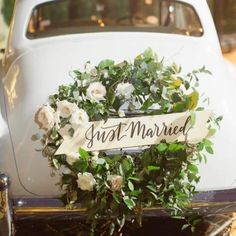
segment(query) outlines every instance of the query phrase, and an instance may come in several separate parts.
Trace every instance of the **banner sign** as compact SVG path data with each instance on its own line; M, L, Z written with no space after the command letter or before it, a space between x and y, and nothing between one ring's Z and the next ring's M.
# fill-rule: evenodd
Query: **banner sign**
M127 118L112 118L107 120L106 122L102 121L89 122L78 128L75 132L72 138L64 135L64 140L63 142L55 154L67 154L78 151L79 147L89 151L95 151L133 147L157 144L162 140L166 140L166 142L171 143L177 141L181 141L188 140L189 143L196 143L200 141L208 135L207 123L212 113L208 111L200 111L195 112L194 125L189 112L160 115L147 116Z

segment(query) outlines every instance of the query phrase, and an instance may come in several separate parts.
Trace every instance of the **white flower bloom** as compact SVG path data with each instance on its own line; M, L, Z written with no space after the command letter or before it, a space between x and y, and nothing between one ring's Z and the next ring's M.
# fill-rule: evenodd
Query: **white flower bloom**
M95 152L92 152L93 157L97 157L98 159L99 153L98 151L93 151Z
M94 65L93 66L90 62L86 62L84 66L84 69L86 73L89 73L95 68Z
M71 124L73 129L77 129L78 127L79 126L84 124L88 122L89 120L89 118L86 112L82 109L78 109L76 112L72 113L70 120L69 120Z
M161 109L161 106L157 103L153 103L155 104L151 104L153 105L148 108L150 109L157 110Z
M134 91L135 89L133 85L129 83L119 83L116 89L116 95L123 97L126 99L129 99Z
M78 109L77 105L75 103L71 103L66 100L61 101L57 102L57 112L59 112L60 116L64 118L68 118L73 113L77 111Z
M76 100L80 102L83 100L81 96L80 95L79 91L73 91L73 95L75 99Z
M54 111L53 108L48 105L40 108L37 112L35 116L35 121L38 125L40 129L49 129L53 128L53 127L55 123Z
M125 117L125 112L123 110L119 110L118 113L119 117Z
M79 188L82 190L92 191L94 187L94 186L96 183L96 181L91 173L87 172L83 173L78 173L78 178L77 183Z
M79 156L80 158L79 153L74 152L66 155L66 160L69 165L73 165L79 158Z
M111 183L111 189L114 191L120 191L122 187L123 181L123 177L118 175L111 175L107 177L109 178L108 179Z
M93 82L95 83L91 83L87 89L86 95L88 100L93 101L99 102L100 100L104 100L104 96L106 95L106 88L101 84L103 83L97 82Z
M108 78L109 76L108 70L104 70L102 71L104 78Z
M158 89L158 87L154 84L150 86L150 90L152 93L156 93Z

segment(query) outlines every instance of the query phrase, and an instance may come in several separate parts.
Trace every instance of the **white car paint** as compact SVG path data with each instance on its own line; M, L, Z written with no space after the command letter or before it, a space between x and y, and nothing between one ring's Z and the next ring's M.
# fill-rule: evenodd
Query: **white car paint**
M199 15L205 34L201 37L190 37L171 34L155 33L113 32L77 34L30 40L25 35L27 26L32 9L36 5L47 1L44 0L18 0L16 6L3 65L4 74L1 82L1 106L2 116L9 129L1 139L0 147L0 170L10 175L12 185L11 192L13 197L37 195L38 196L54 196L60 194L55 184L59 179L51 178L47 160L42 157L40 152L34 150L40 147L39 143L31 142L31 135L38 131L34 121L34 114L40 105L46 102L49 95L57 91L58 85L72 82L68 73L74 69L81 68L88 59L94 64L105 58L111 58L118 62L125 59L132 60L135 56L149 47L158 53L159 57L165 57L165 62L170 63L174 61L183 66L185 72L205 65L214 75L202 77L200 82L201 86L201 92L206 94L211 100L210 108L218 115L223 115L224 119L221 124L221 128L214 139L215 147L215 153L208 162L200 167L201 180L197 190L224 189L236 187L236 155L234 149L236 145L236 139L234 135L236 131L236 112L234 108L236 99L236 81L229 76L221 52L217 36L206 1L187 0L183 1L191 4Z

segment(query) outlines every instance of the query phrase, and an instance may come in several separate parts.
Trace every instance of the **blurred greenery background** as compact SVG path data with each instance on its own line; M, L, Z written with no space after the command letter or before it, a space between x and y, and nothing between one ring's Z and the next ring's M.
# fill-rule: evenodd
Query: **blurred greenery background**
M208 2L213 15L214 20L216 24L218 32L221 33L235 33L236 31L236 1L234 0L207 0ZM15 0L0 0L0 2L2 2L1 7L1 11L5 22L8 26L10 23L11 17Z

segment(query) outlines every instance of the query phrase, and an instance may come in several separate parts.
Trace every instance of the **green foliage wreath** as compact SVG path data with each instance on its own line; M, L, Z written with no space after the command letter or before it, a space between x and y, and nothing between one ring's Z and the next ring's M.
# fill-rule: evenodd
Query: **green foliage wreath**
M103 151L97 152L88 152L78 147L78 152L65 155L54 155L63 140L61 133L72 136L74 132L83 122L105 120L111 117L123 117L165 114L190 111L194 123L194 112L205 109L198 106L199 96L197 89L199 81L198 73L211 73L204 68L190 72L186 75L181 75L181 68L174 63L170 66L165 66L163 60L160 61L150 48L136 57L133 63L125 61L118 64L111 60L103 60L94 68L90 63L86 63L84 73L78 70L74 71L74 83L60 86L58 93L49 97L48 103L41 107L35 115L35 121L44 132L40 138L43 146L42 151L43 155L47 157L53 169L61 175L60 186L64 192L63 199L69 209L73 209L79 204L87 209L87 219L92 223L91 235L106 235L121 232L125 222L136 220L141 226L143 209L149 207L163 207L170 210L173 216L185 217L186 209L195 191L195 185L199 182L198 167L199 163L206 159L206 153L213 154L212 143L208 138L196 144L190 144L187 140L180 142L168 143L164 140L158 144L147 147L137 153L129 153L124 149L114 154ZM213 118L209 119L209 135L213 135L221 118ZM105 220L105 224L100 225L100 220ZM99 225L101 231L97 231Z

